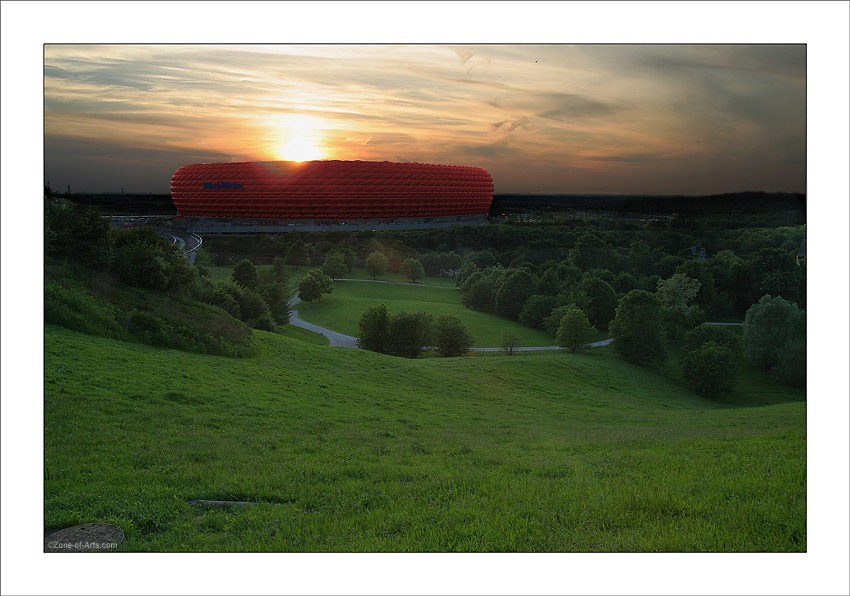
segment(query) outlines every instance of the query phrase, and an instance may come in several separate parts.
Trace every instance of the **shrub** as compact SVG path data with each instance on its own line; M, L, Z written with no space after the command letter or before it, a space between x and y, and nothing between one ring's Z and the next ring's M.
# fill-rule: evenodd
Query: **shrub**
M272 332L276 332L277 330L275 323L270 316L264 315L249 322L249 326L255 329Z
M434 343L438 351L444 356L448 357L459 356L465 354L473 344L474 340L469 329L456 314L446 314L438 317L435 322L433 332Z
M687 384L704 395L712 397L729 392L734 388L738 369L737 360L731 349L713 341L709 341L698 348L687 352L683 358L682 363L683 376Z

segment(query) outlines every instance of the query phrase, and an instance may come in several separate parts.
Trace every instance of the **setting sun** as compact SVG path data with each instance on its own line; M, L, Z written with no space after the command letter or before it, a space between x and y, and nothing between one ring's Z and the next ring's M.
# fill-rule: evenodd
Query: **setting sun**
M280 158L287 161L295 161L299 162L317 160L323 157L324 151L307 138L298 138L287 143L279 148L278 153Z
M319 140L319 131L320 127L316 121L309 117L301 116L280 124L282 141L275 149L276 156L280 159L287 161L308 161L322 159L325 155L325 151Z

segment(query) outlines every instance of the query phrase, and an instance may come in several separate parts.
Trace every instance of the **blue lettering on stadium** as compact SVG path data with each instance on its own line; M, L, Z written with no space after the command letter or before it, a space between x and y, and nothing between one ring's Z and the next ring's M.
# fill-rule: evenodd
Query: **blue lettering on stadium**
M222 181L223 182L203 182L203 189L239 189L243 187L241 183L226 182Z

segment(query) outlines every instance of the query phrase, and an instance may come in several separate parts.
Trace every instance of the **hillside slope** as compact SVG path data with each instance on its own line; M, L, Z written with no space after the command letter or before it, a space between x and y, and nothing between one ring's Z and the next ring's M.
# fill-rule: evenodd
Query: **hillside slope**
M454 359L406 360L358 350L331 349L257 331L260 354L247 360L208 356L115 341L47 325L45 336L45 531L85 522L117 523L126 531L125 551L407 551L805 551L806 542L805 404L801 392L762 393L759 407L731 399L717 403L691 392L675 380L621 361L604 350L591 353L528 353L508 358L500 354ZM240 509L200 509L187 503L194 499L227 499L260 503Z

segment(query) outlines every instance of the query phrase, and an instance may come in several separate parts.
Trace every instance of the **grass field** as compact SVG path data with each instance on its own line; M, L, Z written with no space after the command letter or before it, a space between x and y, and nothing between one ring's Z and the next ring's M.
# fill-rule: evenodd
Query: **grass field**
M120 551L806 551L806 449L804 392L785 388L757 371L744 369L740 391L721 400L710 400L693 393L663 367L653 370L627 364L605 348L579 353L480 354L465 358L408 360L352 349L332 349L258 331L259 355L238 359L194 354L91 336L49 325L45 329L45 532L85 522L115 523L127 534ZM192 499L222 499L257 502L244 508L206 509L187 504Z
M493 314L485 313L466 308L460 300L460 292L456 289L410 285L347 281L337 281L333 292L313 304L301 303L297 308L301 316L305 320L342 333L355 336L359 333L359 319L366 308L384 303L391 315L402 311L411 312L424 311L436 317L442 314L456 314L467 324L475 339L475 347L500 347L503 333L513 333L520 337L520 346L549 346L555 344L554 338L545 332L527 327L519 323Z

